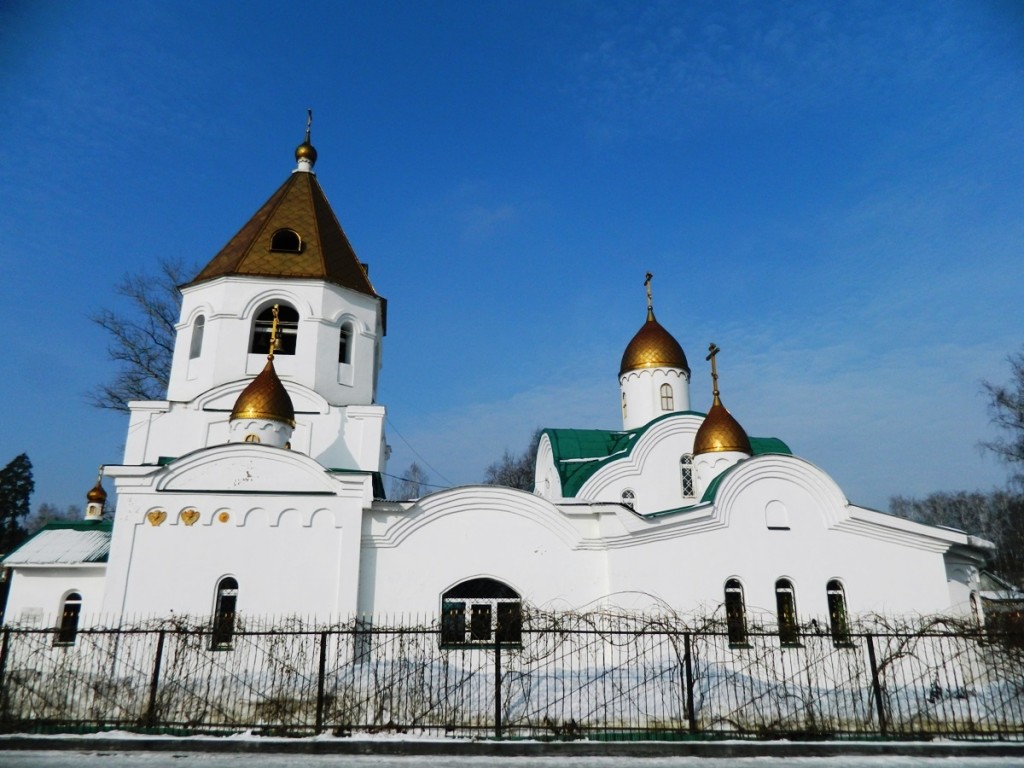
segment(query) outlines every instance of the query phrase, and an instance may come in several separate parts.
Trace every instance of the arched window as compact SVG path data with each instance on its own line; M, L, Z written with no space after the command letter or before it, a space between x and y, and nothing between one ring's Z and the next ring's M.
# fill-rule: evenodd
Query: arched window
M223 650L231 648L234 633L238 591L238 581L231 577L225 577L218 583L216 595L212 629L211 648L215 650Z
M339 363L347 364L351 363L352 349L352 328L349 323L345 323L340 327L339 336L339 352L338 359Z
M747 644L747 631L745 613L745 604L742 586L738 579L729 579L725 585L725 608L728 638L730 646L743 646Z
M626 394L624 391L621 396L622 414L624 419L627 418L628 411L627 410L627 399Z
M828 581L826 587L830 627L833 642L837 645L850 645L850 635L845 593L840 581L834 579Z
M671 386L667 383L661 385L660 390L661 409L664 411L672 411L674 408L674 398Z
M193 325L192 334L190 342L190 348L189 359L195 359L200 357L202 349L205 325L205 316L199 315L196 319Z
M289 305L280 302L278 320L278 344L275 355L295 355L299 316L297 311ZM256 318L254 322L250 352L256 354L268 354L271 332L273 324L273 305L263 310Z
M795 598L795 592L792 582L787 579L779 579L775 585L778 629L780 641L783 645L799 645L799 630Z
M291 229L284 228L274 232L271 239L271 251L297 253L301 252L303 247L302 239L298 233Z
M693 470L693 455L688 453L681 456L680 461L681 489L683 498L694 498L695 494Z
M522 603L520 595L506 584L490 578L475 578L463 582L445 592L442 596L441 646L445 647L471 645L520 645L522 633Z
M621 494L621 503L630 509L635 511L635 503L636 499L635 492L630 489L626 489Z
M71 592L65 598L62 606L60 623L54 641L54 645L73 645L76 641L82 604L82 598L79 592Z

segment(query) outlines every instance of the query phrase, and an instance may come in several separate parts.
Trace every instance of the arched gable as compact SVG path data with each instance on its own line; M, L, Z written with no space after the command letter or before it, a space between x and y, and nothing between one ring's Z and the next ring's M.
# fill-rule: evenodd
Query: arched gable
M419 531L444 518L471 513L474 521L467 524L480 524L480 537L486 537L486 515L511 515L537 525L555 537L568 549L576 549L582 538L580 533L555 506L532 493L498 486L465 486L436 492L419 499L402 517L387 526L385 530L371 537L377 547L396 547Z
M687 412L671 414L649 424L626 452L604 462L582 486L577 494L578 498L611 500L618 497L620 486L642 476L652 461L663 459L674 467L678 464L681 452L692 451L693 440L703 419L701 415ZM669 456L661 456L661 452L669 452ZM673 487L677 484L673 475Z
M261 492L337 494L339 485L320 464L306 456L289 450L254 444L229 444L197 450L178 459L152 476L157 491L226 492L240 493Z

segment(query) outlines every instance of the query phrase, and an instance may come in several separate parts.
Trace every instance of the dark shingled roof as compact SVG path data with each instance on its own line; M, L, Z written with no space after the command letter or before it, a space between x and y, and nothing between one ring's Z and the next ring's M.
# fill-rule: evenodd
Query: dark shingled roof
M314 174L307 172L294 172L258 211L199 273L189 285L228 275L268 277L321 279L374 297L378 296L368 278L365 267L360 263ZM282 229L294 230L302 239L301 252L271 251L271 240L275 232Z

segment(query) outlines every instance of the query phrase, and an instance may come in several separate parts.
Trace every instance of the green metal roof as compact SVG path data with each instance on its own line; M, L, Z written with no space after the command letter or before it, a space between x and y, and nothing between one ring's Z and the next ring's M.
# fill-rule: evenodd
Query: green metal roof
M563 429L544 429L543 434L547 435L552 446L554 461L561 483L563 497L575 497L582 485L602 467L628 456L643 434L656 423L682 415L692 415L704 418L706 414L693 411L668 413L635 430L619 431ZM761 438L751 437L750 441L753 455L776 454L792 455L790 448L780 439L771 437ZM708 491L718 486L713 482Z
M86 563L103 563L107 561L113 521L98 521L76 520L72 521L57 521L49 523L18 546L2 560L7 567L23 565L70 565Z

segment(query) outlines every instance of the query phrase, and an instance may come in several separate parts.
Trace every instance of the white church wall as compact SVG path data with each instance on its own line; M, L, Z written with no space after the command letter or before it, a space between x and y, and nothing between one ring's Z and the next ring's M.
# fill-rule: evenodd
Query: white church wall
M82 596L83 625L86 615L97 616L103 603L105 584L105 564L86 564L64 567L45 566L41 567L20 567L13 569L13 575L5 611L5 623L38 626L56 626L60 618L65 598L70 594L76 592Z
M217 584L228 575L239 583L237 611L254 616L321 615L348 615L356 609L359 510L341 510L342 500L276 496L266 497L254 506L251 500L234 500L212 496L192 495L188 497L135 499L145 505L135 510L121 512L112 547L112 560L136 565L118 572L112 567L105 611L133 616L209 615L213 609ZM197 518L189 525L188 510L195 510Z
M578 607L600 598L609 592L604 552L575 549L582 538L579 528L548 503L523 491L490 487L466 487L429 495L401 515L375 513L364 529L363 568L360 577L364 585L359 612L407 612L437 614L442 592L467 579L484 576L500 580L519 592L526 602L552 609Z

